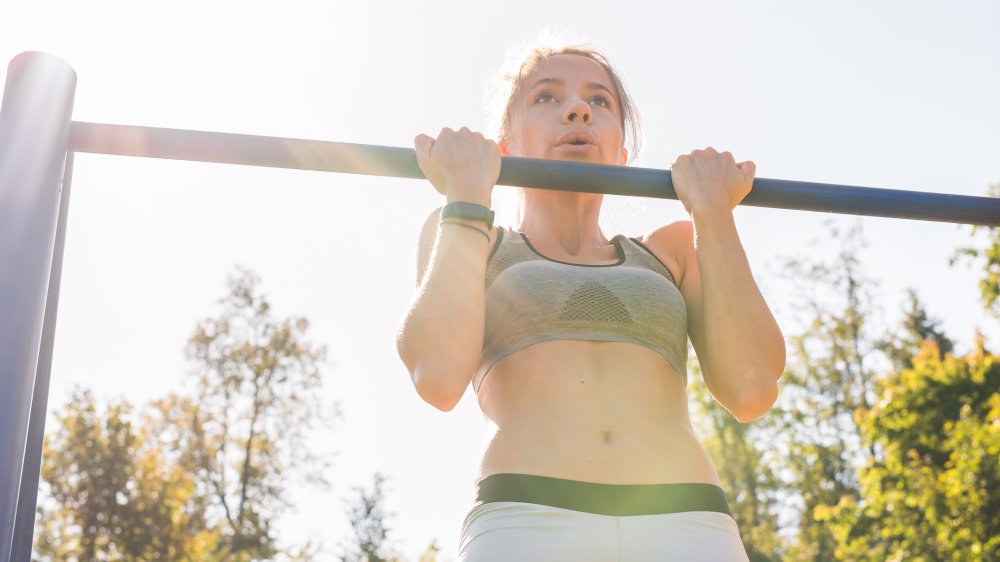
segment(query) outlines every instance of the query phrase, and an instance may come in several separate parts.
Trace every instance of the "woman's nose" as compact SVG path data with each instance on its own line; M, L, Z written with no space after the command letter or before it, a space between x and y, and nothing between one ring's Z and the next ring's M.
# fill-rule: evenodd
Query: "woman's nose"
M578 123L589 124L592 119L592 113L590 105L581 99L572 103L567 107L563 117L564 123Z

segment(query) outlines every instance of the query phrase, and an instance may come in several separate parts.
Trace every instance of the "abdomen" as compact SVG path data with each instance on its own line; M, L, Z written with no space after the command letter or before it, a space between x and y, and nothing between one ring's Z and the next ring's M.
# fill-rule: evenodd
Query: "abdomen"
M534 474L594 482L613 483L719 482L713 466L694 434L689 420L684 379L659 353L631 343L561 340L538 343L503 358L494 365L480 388L478 399L483 412L495 427L484 452L480 477L499 472Z

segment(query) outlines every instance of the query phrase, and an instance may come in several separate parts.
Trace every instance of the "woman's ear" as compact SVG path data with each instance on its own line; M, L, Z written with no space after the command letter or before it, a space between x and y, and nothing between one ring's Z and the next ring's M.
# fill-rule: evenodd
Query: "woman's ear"
M506 139L500 139L497 143L499 151L502 156L509 156L510 154L508 145Z
M621 152L620 158L619 165L626 165L628 161L628 150L624 147L622 147Z

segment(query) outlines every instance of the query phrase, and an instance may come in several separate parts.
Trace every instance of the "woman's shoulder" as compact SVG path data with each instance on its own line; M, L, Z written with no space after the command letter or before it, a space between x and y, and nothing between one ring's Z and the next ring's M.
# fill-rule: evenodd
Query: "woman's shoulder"
M694 253L693 241L694 237L694 230L692 221L677 221L659 227L634 239L642 244L669 269L676 280L680 283L684 276L685 267Z
M690 245L693 240L694 234L694 227L692 222L688 220L672 222L671 223L661 226L637 238L635 238L655 251L657 249L665 251L676 251Z

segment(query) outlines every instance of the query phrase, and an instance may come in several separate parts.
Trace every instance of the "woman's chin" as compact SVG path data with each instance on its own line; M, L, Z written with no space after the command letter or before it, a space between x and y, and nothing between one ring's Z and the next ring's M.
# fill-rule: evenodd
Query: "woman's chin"
M555 147L550 153L549 158L559 160L602 164L607 163L602 161L601 155L596 146L590 145L563 145Z

